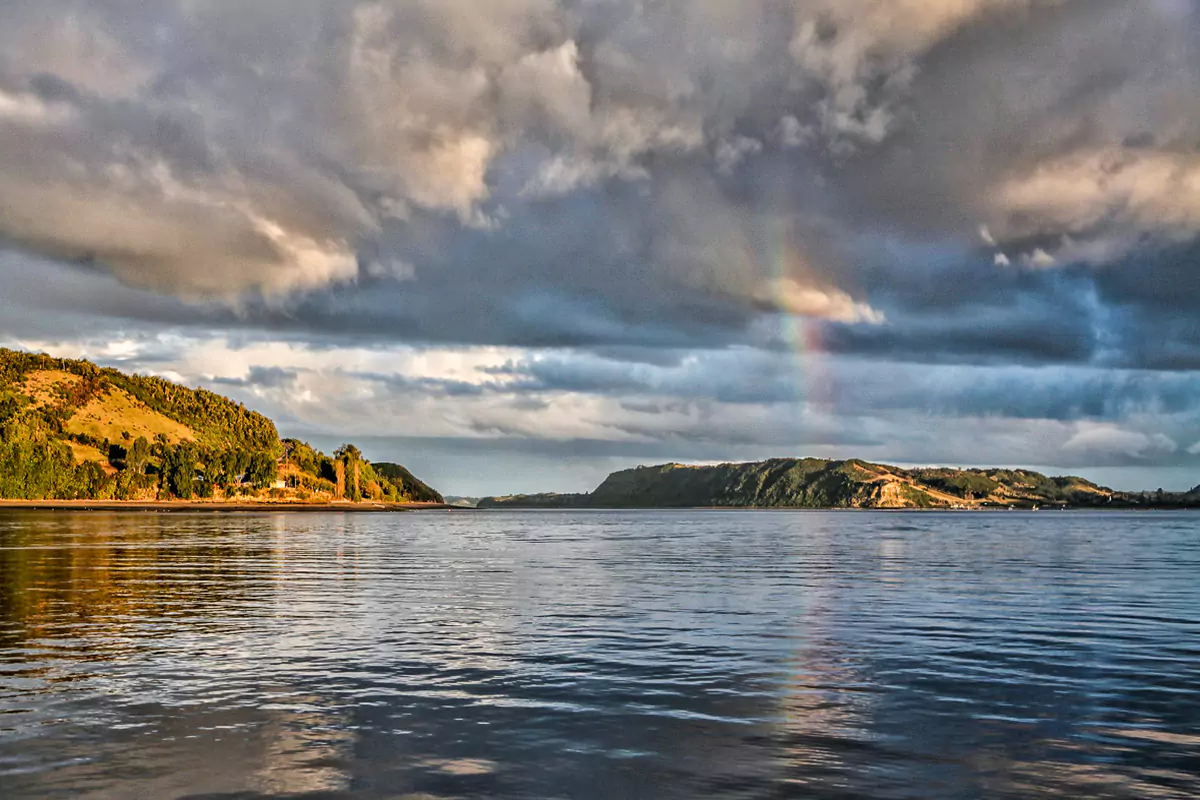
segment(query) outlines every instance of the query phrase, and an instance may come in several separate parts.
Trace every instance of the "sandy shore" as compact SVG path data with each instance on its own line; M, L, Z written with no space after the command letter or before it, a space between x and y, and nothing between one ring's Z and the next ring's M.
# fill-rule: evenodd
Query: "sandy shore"
M11 509L53 511L135 511L159 513L200 512L286 512L327 513L331 512L374 513L450 510L459 511L472 509L434 503L378 503L370 502L358 503L346 502L320 503L249 501L209 502L173 501L155 501L23 500L0 500L0 510Z

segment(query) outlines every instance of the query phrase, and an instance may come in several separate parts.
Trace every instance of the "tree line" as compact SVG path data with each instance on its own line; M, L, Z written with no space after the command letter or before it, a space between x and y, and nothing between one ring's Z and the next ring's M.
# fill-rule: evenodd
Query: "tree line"
M281 477L289 487L326 494L333 498L359 502L366 500L382 502L443 502L442 496L402 468L391 464L371 464L353 444L343 444L329 457L305 442L294 439L283 439L284 454Z

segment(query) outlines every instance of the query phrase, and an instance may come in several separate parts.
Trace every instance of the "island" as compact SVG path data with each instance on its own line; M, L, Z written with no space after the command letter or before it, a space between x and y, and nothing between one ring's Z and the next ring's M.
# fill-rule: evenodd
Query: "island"
M307 509L329 506L359 510L390 510L444 506L444 497L399 464L370 462L354 444L344 444L329 456L300 440L280 437L272 420L214 392L186 387L158 377L127 374L83 360L65 359L0 348L0 505L64 508L242 509L267 504Z

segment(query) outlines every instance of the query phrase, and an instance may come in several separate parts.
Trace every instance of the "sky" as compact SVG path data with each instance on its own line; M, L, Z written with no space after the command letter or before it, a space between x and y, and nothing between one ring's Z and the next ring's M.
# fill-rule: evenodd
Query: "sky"
M241 4L177 0L6 0L0 7L0 344L78 358L217 390L273 417L282 432L327 448L354 440L372 460L399 460L443 492L470 495L592 489L611 470L650 463L740 461L782 456L855 457L903 465L1022 466L1083 475L1123 489L1188 489L1200 481L1200 3L1179 0L263 0Z

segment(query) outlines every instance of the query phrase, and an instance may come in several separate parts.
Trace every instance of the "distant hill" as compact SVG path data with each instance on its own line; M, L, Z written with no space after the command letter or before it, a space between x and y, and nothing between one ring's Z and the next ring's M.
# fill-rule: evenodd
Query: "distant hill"
M1075 507L1158 505L1187 505L1187 495L1136 495L1119 493L1077 477L1049 477L1029 470L928 468L908 469L856 460L835 461L809 458L702 466L668 464L613 472L593 493L581 495L525 495L482 499L479 508L677 508L702 507L807 508L880 508Z
M372 466L376 474L390 481L402 491L408 499L417 502L429 502L440 503L445 502L443 496L418 479L406 468L398 464L383 462L374 462Z
M296 440L281 440L272 420L213 392L184 387L161 378L127 374L82 360L63 359L0 348L0 499L233 499L271 492L280 499L335 499L440 502L440 496L399 465L379 465L380 475L355 447L346 444L331 458Z
M484 509L505 507L514 508L579 508L600 507L593 500L593 495L585 494L571 494L544 493L528 495L518 495L482 498L476 502L476 507Z
M476 507L482 498L478 497L474 497L446 495L444 499L447 504L466 508L472 508Z

